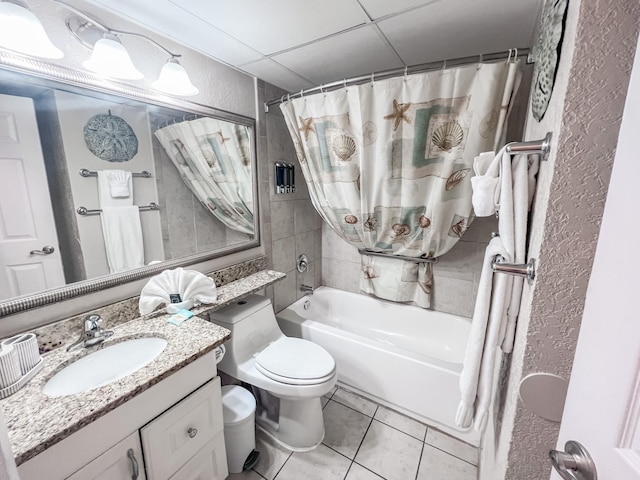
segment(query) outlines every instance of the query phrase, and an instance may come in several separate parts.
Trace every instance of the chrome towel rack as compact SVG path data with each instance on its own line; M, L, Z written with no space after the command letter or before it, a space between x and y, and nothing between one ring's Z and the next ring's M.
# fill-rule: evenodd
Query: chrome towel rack
M543 139L523 142L513 142L506 145L506 152L512 155L523 154L527 155L530 154L540 154L542 160L547 160L550 150L552 135L549 131Z
M97 177L97 172L82 168L79 172L79 175L86 178L87 177ZM143 171L141 172L136 172L132 173L133 178L134 177L139 177L148 178L153 177L151 173L147 171Z
M438 258L428 258L424 256L416 257L407 256L401 255L397 255L389 253L378 252L373 250L360 248L358 251L361 255L376 256L388 258L397 259L419 264L426 263L438 263Z
M532 284L535 278L535 274L536 262L534 258L532 258L525 264L517 264L504 262L502 255L496 255L492 264L492 268L493 272L505 274L527 278L529 284Z
M80 215L97 215L101 213L103 209L88 209L83 206L79 206L76 211ZM148 206L140 206L138 207L140 211L144 211L159 210L160 206L155 202L151 202Z

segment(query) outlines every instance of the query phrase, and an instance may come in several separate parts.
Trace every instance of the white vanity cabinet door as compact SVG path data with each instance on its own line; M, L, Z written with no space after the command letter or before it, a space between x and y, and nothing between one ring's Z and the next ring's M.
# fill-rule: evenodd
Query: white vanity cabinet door
M220 379L217 377L200 388L141 429L141 435L143 447L145 454L145 463L149 480L167 480L173 475L197 453L223 431L223 426Z
M139 434L137 431L114 446L72 475L66 480L146 480ZM133 458L129 455L129 450L133 450Z
M221 432L195 456L174 475L169 480L223 480L227 478L228 472L225 448L224 437L223 433Z

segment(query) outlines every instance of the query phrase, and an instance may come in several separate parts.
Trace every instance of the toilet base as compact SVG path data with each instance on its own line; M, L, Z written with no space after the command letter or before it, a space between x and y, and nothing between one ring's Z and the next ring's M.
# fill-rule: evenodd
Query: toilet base
M256 424L258 428L280 445L294 452L306 452L314 449L322 443L325 434L323 414L320 398L313 398L301 400L279 399L280 402L278 424L262 415L256 416Z

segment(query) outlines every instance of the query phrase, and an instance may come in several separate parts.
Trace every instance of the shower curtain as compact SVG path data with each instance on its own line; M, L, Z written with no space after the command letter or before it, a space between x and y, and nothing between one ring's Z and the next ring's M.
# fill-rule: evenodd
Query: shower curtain
M183 180L202 204L206 208L227 227L250 235L254 235L254 224L252 198L250 139L246 127L228 122L210 118L199 118L169 125L156 130L155 134Z
M470 179L473 159L482 151L493 150L504 141L506 122L520 77L518 62L506 62L473 65L383 80L287 101L281 105L313 203L320 215L339 236L354 246L394 255L435 258L449 251L464 234L473 220ZM377 297L429 307L432 284L432 264L418 264L393 258L362 256L361 290Z

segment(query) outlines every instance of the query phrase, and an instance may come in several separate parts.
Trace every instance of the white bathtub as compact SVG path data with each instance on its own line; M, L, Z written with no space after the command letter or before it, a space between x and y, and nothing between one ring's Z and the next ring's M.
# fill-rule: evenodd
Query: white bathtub
M322 346L331 353L336 361L340 383L383 404L445 431L475 445L479 445L479 435L471 430L460 430L455 425L454 419L460 396L458 384L471 322L468 318L402 305L327 287L318 287L312 295L307 295L277 314L279 325L286 335L308 339Z

